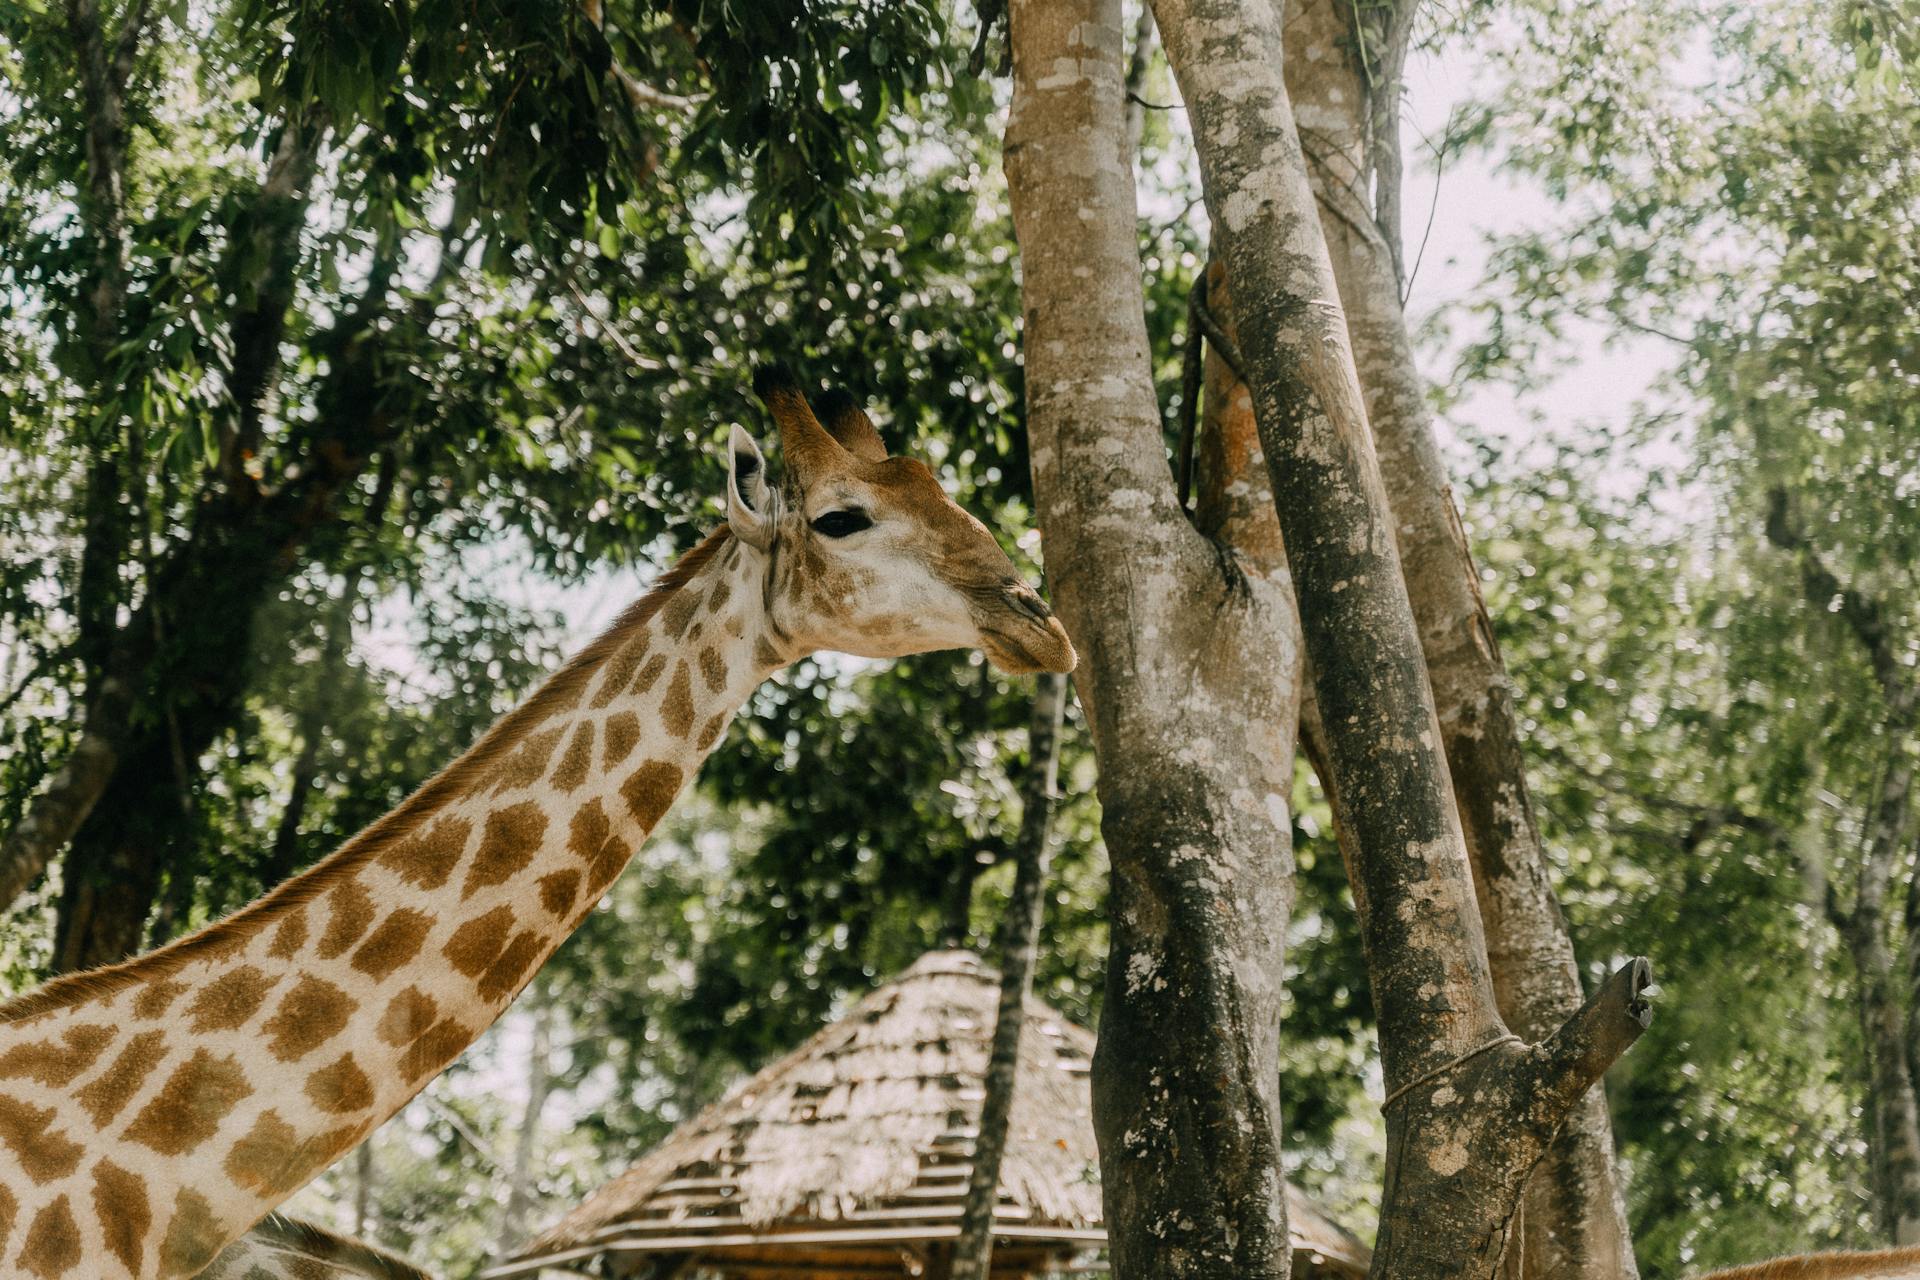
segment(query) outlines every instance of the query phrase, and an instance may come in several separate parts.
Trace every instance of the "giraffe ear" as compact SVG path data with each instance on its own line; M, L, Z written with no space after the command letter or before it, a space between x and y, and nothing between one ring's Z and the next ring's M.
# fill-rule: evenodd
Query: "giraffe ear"
M776 496L766 480L764 458L752 437L736 424L731 429L728 450L727 518L730 529L741 542L758 550L765 550L772 540L775 524Z
M866 461L883 461L888 456L886 448L874 425L857 400L849 391L835 387L817 402L817 417L843 448Z

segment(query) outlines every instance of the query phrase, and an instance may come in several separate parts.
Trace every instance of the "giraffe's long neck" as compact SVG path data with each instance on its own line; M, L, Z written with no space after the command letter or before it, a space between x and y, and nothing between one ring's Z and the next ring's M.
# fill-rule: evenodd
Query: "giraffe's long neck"
M0 1012L0 1272L49 1279L192 1276L228 1242L397 1111L491 1023L612 883L755 687L782 661L763 636L758 569L735 541L719 534L677 566L664 586L415 797L329 859L225 923L124 967L55 984Z

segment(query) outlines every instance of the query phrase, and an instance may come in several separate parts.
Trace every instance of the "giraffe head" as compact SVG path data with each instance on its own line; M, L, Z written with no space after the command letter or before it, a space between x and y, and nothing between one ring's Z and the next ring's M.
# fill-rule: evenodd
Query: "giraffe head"
M1035 591L1022 579L990 531L950 499L927 466L916 459L890 456L870 420L852 397L836 391L821 400L818 418L792 374L775 366L756 375L755 388L771 412L781 443L787 482L778 490L768 483L763 455L749 434L734 426L729 446L728 523L739 542L763 560L766 623L785 654L831 649L867 657L891 657L946 648L980 647L996 665L1009 672L1070 671L1077 660L1067 634Z

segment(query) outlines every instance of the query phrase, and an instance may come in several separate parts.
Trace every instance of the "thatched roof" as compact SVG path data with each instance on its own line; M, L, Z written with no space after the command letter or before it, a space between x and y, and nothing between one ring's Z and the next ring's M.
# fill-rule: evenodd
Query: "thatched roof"
M933 952L866 997L850 1012L695 1118L488 1276L530 1275L543 1266L579 1265L596 1255L695 1255L721 1268L747 1256L846 1255L845 1250L882 1249L893 1259L956 1236L998 998L999 976L969 952ZM1012 1271L1105 1243L1088 1074L1095 1037L1036 999L1028 1002L996 1221L996 1253ZM1296 1247L1333 1275L1365 1275L1367 1249L1291 1187L1288 1202Z

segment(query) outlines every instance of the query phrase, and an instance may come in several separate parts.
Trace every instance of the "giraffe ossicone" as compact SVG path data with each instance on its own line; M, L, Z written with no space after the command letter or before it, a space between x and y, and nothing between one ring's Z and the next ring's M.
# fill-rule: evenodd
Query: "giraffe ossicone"
M599 900L758 685L783 665L822 648L875 657L975 646L1010 672L1072 669L1070 640L985 527L953 502L920 461L888 455L872 423L849 396L827 396L817 418L795 378L777 369L755 379L779 433L787 478L777 489L755 442L736 426L728 447L726 525L684 556L610 628L419 791L322 862L226 920L136 961L55 981L0 1009L0 1274L56 1280L162 1280L199 1274L236 1238L401 1107L489 1025Z

